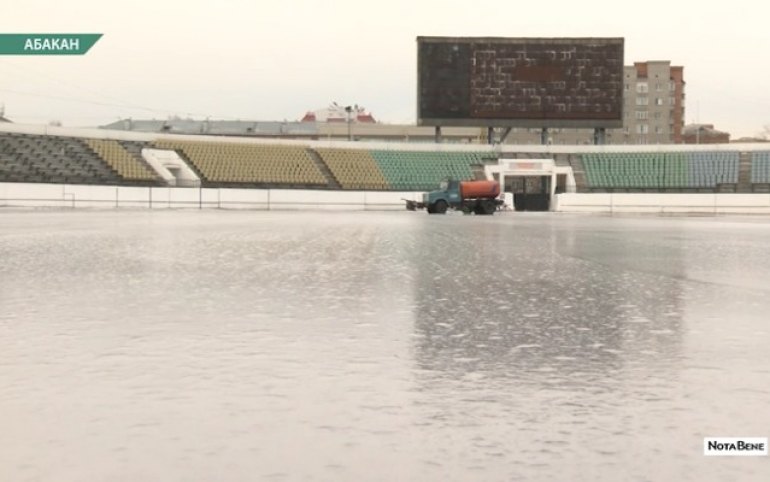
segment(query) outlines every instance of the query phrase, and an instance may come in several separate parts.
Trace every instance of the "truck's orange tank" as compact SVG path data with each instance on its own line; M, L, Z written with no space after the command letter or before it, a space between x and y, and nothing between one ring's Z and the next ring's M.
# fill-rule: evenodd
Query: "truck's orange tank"
M500 193L500 186L497 181L479 180L472 181L460 181L460 194L463 199L469 199L478 198L487 199L496 198Z

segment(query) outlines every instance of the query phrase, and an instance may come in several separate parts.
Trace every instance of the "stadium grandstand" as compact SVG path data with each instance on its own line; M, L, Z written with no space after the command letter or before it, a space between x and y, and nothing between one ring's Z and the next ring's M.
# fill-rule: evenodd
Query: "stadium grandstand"
M765 144L618 146L490 146L484 145L335 142L138 133L130 133L100 129L81 130L5 123L0 126L0 183L37 183L136 186L181 186L180 172L189 172L200 187L223 188L303 189L337 191L424 191L434 189L442 179L489 178L489 171L484 167L517 160L548 160L568 174L571 181L553 181L554 192L599 193L745 193L770 192L770 148ZM506 176L506 191L517 192L516 174Z

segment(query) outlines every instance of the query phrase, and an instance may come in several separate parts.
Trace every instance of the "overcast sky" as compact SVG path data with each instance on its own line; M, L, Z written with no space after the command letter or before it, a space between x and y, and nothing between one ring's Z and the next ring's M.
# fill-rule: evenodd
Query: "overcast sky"
M297 120L308 110L320 109L332 102L364 105L379 120L392 124L416 121L416 37L421 35L452 36L551 37L625 37L625 65L647 60L668 60L684 67L686 86L686 122L712 123L736 137L758 134L770 121L770 6L762 1L703 2L648 0L644 2L620 2L616 0L483 1L425 0L354 1L278 0L140 0L113 2L103 0L23 1L1 0L5 3L0 20L0 33L101 33L105 34L86 56L36 57L0 56L0 104L4 104L6 117L21 123L45 123L56 119L70 126L105 124L124 117L164 119L171 115L218 119Z

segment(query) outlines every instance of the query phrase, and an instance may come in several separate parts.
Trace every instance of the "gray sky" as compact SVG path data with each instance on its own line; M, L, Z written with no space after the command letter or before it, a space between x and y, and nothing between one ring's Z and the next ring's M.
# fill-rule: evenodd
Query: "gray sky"
M306 112L332 103L365 105L380 121L391 123L414 122L416 114L416 40L417 35L532 37L625 37L625 64L648 60L669 60L684 67L686 86L686 122L712 123L736 137L754 135L770 122L770 5L758 0L734 0L729 3L649 0L637 3L602 0L499 1L409 0L370 1L260 0L138 0L112 3L104 0L24 1L1 0L6 4L0 19L1 33L104 33L102 39L83 57L0 57L0 103L5 105L6 116L18 122L41 123L59 119L66 125L101 125L124 117L163 119L171 115L224 119L297 120Z

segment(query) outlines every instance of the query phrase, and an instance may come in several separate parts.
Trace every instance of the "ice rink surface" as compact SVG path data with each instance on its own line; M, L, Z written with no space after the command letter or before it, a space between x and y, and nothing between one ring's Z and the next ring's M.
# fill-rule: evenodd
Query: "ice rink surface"
M703 457L703 437L770 437L770 217L630 217L510 212L489 217L398 212L366 213L179 211L0 211L0 481L187 481L316 480L321 481L608 480L770 480L769 457Z

